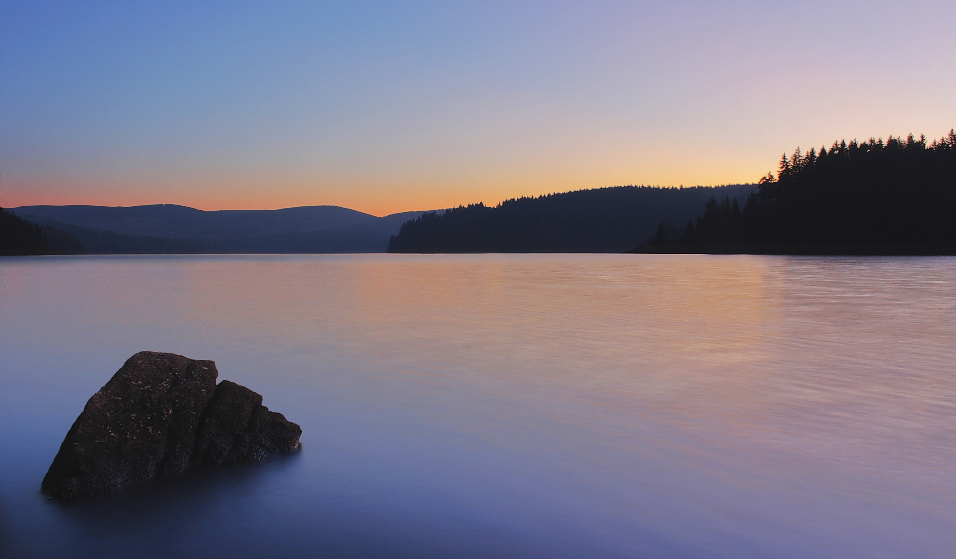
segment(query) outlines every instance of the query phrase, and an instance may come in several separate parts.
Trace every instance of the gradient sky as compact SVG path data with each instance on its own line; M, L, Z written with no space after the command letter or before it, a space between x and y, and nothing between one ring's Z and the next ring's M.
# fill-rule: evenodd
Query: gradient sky
M781 154L847 139L923 133L937 139L956 125L956 1L777 1L325 2L56 2L7 0L0 8L0 205L177 203L205 209L242 209L334 204L377 214L453 206L480 201L492 204L511 197L623 184L684 185L754 182L774 167Z

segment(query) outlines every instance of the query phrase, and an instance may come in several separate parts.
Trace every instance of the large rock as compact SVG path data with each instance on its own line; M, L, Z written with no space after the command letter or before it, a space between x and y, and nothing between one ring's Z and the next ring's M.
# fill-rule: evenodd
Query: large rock
M84 496L115 492L132 483L182 472L192 467L218 466L224 463L260 461L273 454L295 450L299 447L300 427L262 406L262 396L229 380L216 385L217 371L214 361L199 361L168 353L140 352L130 358L105 386L92 396L66 436L42 484L42 488L48 495L63 500Z
M281 414L270 411L261 405L262 396L243 386L224 380L218 386L209 404L203 421L199 427L193 459L194 464L204 466L217 466L227 462L250 462L259 461L273 454L294 450L298 447L301 430L298 426L287 421Z

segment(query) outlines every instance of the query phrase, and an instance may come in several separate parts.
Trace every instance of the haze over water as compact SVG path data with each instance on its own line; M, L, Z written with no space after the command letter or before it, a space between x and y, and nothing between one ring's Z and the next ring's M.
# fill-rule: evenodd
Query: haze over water
M248 256L6 258L0 270L0 557L427 557L946 558L956 545L956 259L604 255L258 255ZM67 431L87 401L131 355L143 349L216 360L221 376L264 394L264 404L303 426L302 451L261 465L168 479L118 496L63 507L44 500L39 484Z

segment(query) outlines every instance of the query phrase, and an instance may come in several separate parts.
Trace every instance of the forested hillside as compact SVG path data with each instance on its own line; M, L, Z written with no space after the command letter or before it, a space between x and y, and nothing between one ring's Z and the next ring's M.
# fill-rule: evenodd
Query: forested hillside
M84 249L82 243L65 231L55 228L45 227L22 218L10 211L0 208L0 255L70 254L83 253Z
M46 235L40 227L21 218L12 213L0 208L0 255L39 254L51 253Z
M956 251L956 134L952 130L948 136L928 144L924 137L890 138L886 141L872 139L867 142L834 142L831 147L802 153L798 148L791 156L783 155L776 175L768 174L743 206L715 197L707 202L699 216L677 232L661 223L653 240L642 248L642 252L747 252L845 254L950 254Z
M734 185L718 187L668 188L636 186L611 187L507 200L494 207L476 204L440 212L430 212L404 224L398 234L390 240L388 252L454 253L459 252L622 252L643 242L653 235L659 220L683 223L697 215L706 200L713 196L745 199L755 189L755 185Z

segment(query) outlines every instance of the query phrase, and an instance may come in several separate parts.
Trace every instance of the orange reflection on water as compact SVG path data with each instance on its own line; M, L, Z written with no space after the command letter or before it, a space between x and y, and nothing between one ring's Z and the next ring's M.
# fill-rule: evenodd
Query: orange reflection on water
M22 320L2 322L7 354L26 348L18 363L33 363L37 348L63 352L65 365L47 377L77 406L105 380L104 372L142 348L217 360L221 375L264 393L266 404L304 425L303 473L294 481L295 492L341 482L371 509L404 511L405 501L450 495L463 510L489 510L495 518L548 519L553 510L568 520L546 538L574 524L621 543L631 557L635 526L662 533L683 544L699 534L712 549L736 540L767 550L797 549L792 556L819 556L834 541L860 552L833 556L904 556L899 550L920 549L928 557L953 548L956 450L956 259L626 255L375 255L118 257L33 260L30 266L0 268L4 312L15 311ZM368 500L367 483L402 495L395 501ZM97 366L76 371L77 355ZM110 353L101 359L86 359L90 352ZM21 378L9 367L5 378Z

